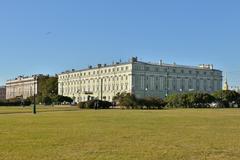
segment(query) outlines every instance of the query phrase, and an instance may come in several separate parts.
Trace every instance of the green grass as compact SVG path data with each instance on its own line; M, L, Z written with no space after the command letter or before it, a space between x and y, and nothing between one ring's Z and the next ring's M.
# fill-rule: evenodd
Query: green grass
M48 112L65 111L74 111L79 110L78 107L72 106L62 105L64 106L59 105L49 106L38 105L37 108L37 112ZM23 113L32 113L32 106L23 107L17 106L19 107L14 107L0 106L0 115L2 114L6 114Z
M8 114L0 114L0 160L7 160L85 160L182 160L240 160L240 110L236 109L203 109L199 110L191 109L178 109L176 110L162 110L158 111L142 110L80 110L72 112L63 111L59 112L44 112L34 115L28 113Z

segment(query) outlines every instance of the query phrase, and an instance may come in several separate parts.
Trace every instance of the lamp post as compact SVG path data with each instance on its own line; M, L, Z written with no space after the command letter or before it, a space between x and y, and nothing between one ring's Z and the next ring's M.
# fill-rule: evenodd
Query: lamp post
M54 104L55 102L54 103L55 99L54 95L55 96L54 90L51 91L52 95L52 100L53 98L52 103L52 107L54 107Z
M183 91L182 87L179 91L180 91L181 94Z
M100 90L101 88L100 92L101 102L103 99L103 80L102 77L100 82L101 84L100 88L101 86Z
M80 89L77 90L78 96L78 103L80 103L80 93L81 93Z
M165 97L167 97L169 93L169 80L168 82L169 74L169 68L167 68L166 71L167 72L166 75L166 82L165 91L166 89Z
M147 86L144 90L144 98L145 98L147 94L148 97L147 90L148 92L148 87Z
M36 90L36 86L35 85L36 85L35 80L36 82L36 76L34 76L34 96L33 99L34 97L33 102L34 100L33 109L33 114L36 114L36 93L35 95Z

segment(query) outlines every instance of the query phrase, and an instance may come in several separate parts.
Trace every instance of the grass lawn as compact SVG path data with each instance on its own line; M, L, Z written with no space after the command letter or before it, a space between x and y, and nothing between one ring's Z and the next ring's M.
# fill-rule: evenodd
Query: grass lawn
M65 105L61 106L62 105L46 106L42 105L38 105L37 108L37 112L45 112L66 111L74 111L79 110L78 107ZM6 114L23 113L32 113L32 107L34 106L20 107L21 106L15 107L0 106L0 115L2 114Z
M28 113L6 114L0 114L0 159L3 160L98 160L195 160L240 160L240 109L178 109L176 110L111 110L87 110L52 112L42 112L36 115Z

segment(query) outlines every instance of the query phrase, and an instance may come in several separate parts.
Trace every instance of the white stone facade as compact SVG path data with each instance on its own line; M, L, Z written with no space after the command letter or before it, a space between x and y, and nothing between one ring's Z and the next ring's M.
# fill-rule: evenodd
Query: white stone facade
M191 91L192 92L204 92L211 93L218 90L222 90L222 71L213 69L213 65L201 65L197 67L185 66L173 64L172 65L168 64L164 64L161 62L158 64L153 64L141 62L136 62L138 63L133 63L133 93L138 97L162 97L162 98L170 94L174 93L187 92Z
M99 66L95 68L78 71L66 72L58 75L58 85L59 83L58 90L59 95L62 95L71 97L75 97L77 102L83 101L87 100L89 95L95 98L104 99L108 101L112 101L113 96L120 92L132 92L132 64L126 63L128 64L117 64L113 66Z
M6 99L9 99L19 97L23 97L25 99L34 95L34 91L35 89L35 94L39 93L38 92L38 81L36 76L28 77L19 76L19 77L13 80L8 80L6 84Z
M96 67L90 67L84 70L75 70L64 72L58 75L58 94L75 98L76 102L86 101L90 96L94 98L103 99L108 101L112 101L112 99L117 93L126 92L135 94L139 98L152 96L153 97L164 97L172 93L181 92L198 91L211 93L222 88L222 71L213 69L213 65L199 65L198 67L184 66L173 64L165 64L161 62L157 64L142 62L138 61L137 58L133 58L129 63L118 63L111 65L99 65Z

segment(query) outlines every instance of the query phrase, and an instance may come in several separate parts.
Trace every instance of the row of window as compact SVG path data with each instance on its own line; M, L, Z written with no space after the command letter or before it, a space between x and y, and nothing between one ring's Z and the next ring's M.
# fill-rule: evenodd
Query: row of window
M63 85L76 85L90 83L100 83L101 81L105 82L118 81L128 80L128 76L119 76L121 77L116 77L108 78L108 77L100 79L93 79L91 80L87 79L83 80L79 80L64 82L60 82L62 86Z
M136 66L135 69L138 70L146 71L159 72L174 73L189 74L205 75L212 75L210 76L218 75L217 72L216 75L214 71L208 71L192 70L181 69L171 68L161 68L157 67L141 66Z
M210 92L214 90L217 90L217 86L213 87L215 88L211 87L206 87L208 86L200 87L199 85L195 86L190 86L192 85L186 86L176 87L178 86L174 85L170 87L170 86L167 88L161 88L157 85L156 84L155 88L149 89L151 88L147 85L145 89L146 92L150 90L151 91L167 91L165 90L171 91L182 92L187 91L191 91L192 89L192 91L196 90L197 91L203 90L204 91L210 91Z
M23 91L9 92L6 94L11 95L16 95L14 94L19 95L28 95L33 96L34 93L35 92L30 90L29 92L29 90L25 91L27 90Z
M73 73L66 75L61 75L60 74L59 79L72 78L76 78L82 76L86 76L97 75L107 73L109 73L123 71L128 71L129 69L129 67L127 66L125 67L120 67L105 69L90 71L81 72L77 73Z
M216 90L221 88L221 81L215 80L191 79L175 79L177 78L172 79L168 79L165 77L160 77L159 81L155 81L154 77L151 77L145 81L144 76L142 76L135 79L136 88L146 89L155 90L163 90L167 88L174 90L178 89L180 90L195 89L199 90L199 88L201 88L205 90L209 89L210 90Z
M198 81L196 82L203 81L204 81L205 84L208 81L217 81L221 82L220 80L214 79L197 78L191 77L193 78L187 78L171 77L165 77L159 76L161 77L153 76L136 76L136 79L134 76L135 80L135 83L139 83L137 82L141 81L141 83L145 81L148 82L159 83L159 82L161 83L164 79L166 82L167 78L168 80L172 80L174 83L179 82L181 81L182 83L185 82L192 83L192 81Z
M156 81L160 80L161 78L165 78L172 79L170 78L177 79L182 79L189 80L193 79L206 80L211 80L211 78L196 77L184 77L170 76L158 76L160 77L156 76L146 76L146 80L150 80L149 79L154 77ZM140 76L143 77L145 76Z
M87 91L90 92L98 92L102 90L103 92L108 91L121 91L126 90L126 92L129 88L128 89L128 84L124 84L120 85L106 85L102 86L102 89L101 86L95 86L89 87L91 86L77 87L69 87L69 88L67 87L59 88L59 94L72 94L83 93Z

